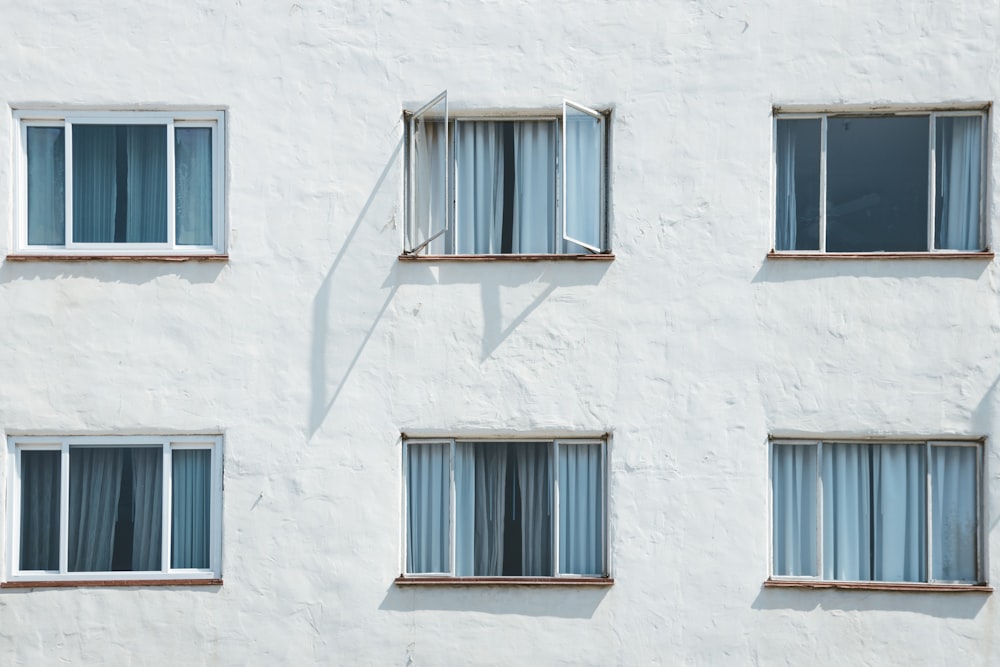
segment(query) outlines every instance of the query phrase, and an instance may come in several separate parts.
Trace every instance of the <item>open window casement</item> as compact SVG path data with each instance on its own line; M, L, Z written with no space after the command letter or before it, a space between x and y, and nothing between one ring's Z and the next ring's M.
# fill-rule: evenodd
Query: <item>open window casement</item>
M562 232L563 240L580 246L596 253L602 252L603 173L604 157L603 152L604 118L599 112L564 99L563 108L562 140L563 152L563 208Z
M413 114L410 119L410 212L405 229L405 253L417 254L448 231L448 114L447 91L444 91Z

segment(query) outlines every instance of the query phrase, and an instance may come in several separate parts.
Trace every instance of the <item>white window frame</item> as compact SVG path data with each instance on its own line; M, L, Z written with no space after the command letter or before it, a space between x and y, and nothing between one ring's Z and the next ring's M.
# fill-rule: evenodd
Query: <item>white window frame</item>
M609 459L610 437L460 437L456 438L412 437L404 436L402 440L401 549L399 566L402 577L414 580L445 577L461 581L465 579L483 579L479 576L465 577L456 575L457 548L456 533L457 518L456 493L454 466L456 445L460 443L544 443L549 447L550 461L550 480L553 498L551 532L552 544L553 575L544 577L522 576L487 577L491 579L505 579L515 582L525 579L593 580L595 575L559 573L559 510L558 449L561 443L567 446L601 444L602 496L602 535L601 554L603 562L603 571L599 578L611 579L609 508L610 490ZM449 444L449 571L437 573L411 573L407 571L407 522L408 510L407 503L409 478L408 447L411 444Z
M580 248L580 253L547 253L541 256L555 258L570 258L592 254L607 255L611 253L608 205L610 188L610 110L597 110L569 100L564 100L558 108L537 110L488 110L462 109L453 113L449 106L447 91L443 91L415 112L404 112L406 135L405 201L406 207L406 221L401 232L402 256L456 257L504 257L531 256L531 253L489 254L484 252L464 256L453 251L443 254L430 255L425 251L431 242L444 235L452 249L458 247L458 192L454 143L457 139L456 124L462 122L490 121L499 122L553 121L557 123L556 142L556 163L551 177L556 180L554 222L551 232L555 244L567 242ZM573 237L567 232L566 207L567 186L565 177L567 110L592 117L602 123L600 166L599 247ZM443 180L446 221L419 244L409 234L413 222L417 176L414 156L415 152L416 124L424 115L434 113L439 106L444 108L443 121L445 125L445 172Z
M15 128L14 141L16 196L12 247L16 255L30 256L73 255L93 257L136 256L224 256L227 248L227 234L225 197L226 131L224 110L160 111L110 111L51 109L19 109L14 111ZM163 243L81 243L73 241L72 140L72 126L87 124L118 125L164 125L167 132L167 241ZM62 127L65 131L65 245L28 245L27 180L27 131L28 127ZM174 127L202 127L212 129L212 230L213 246L176 244L175 207Z
M987 190L987 182L990 176L988 153L990 141L990 122L989 105L977 104L972 106L860 107L827 108L789 107L775 107L772 114L771 207L771 250L776 255L860 256L901 255L919 255L929 253L940 255L968 255L989 252ZM930 125L928 138L929 146L927 232L927 249L918 251L868 251L834 252L826 250L827 222L827 123L829 118L841 116L877 118L882 117L926 116ZM981 118L979 218L979 230L980 248L973 250L935 249L936 177L936 118L957 117L977 116ZM819 228L819 248L814 250L777 250L777 214L776 201L778 182L778 121L783 120L800 120L805 119L820 119Z
M204 580L221 578L222 528L222 436L196 435L186 436L116 435L112 436L8 436L8 446L7 565L7 582L44 582L73 581L84 582L115 581ZM163 453L162 484L163 499L162 508L161 570L155 571L68 572L69 496L69 448L88 447L160 447ZM23 451L61 451L61 470L59 558L59 571L23 570L19 569L21 521L21 455ZM211 451L210 568L170 568L171 541L172 451L198 449Z
M987 573L985 531L986 511L985 507L986 497L984 466L985 438L950 439L938 438L919 439L909 438L842 438L838 437L800 438L771 437L768 446L768 579L775 581L802 582L820 582L836 586L841 584L884 585L928 585L942 584L974 587L985 585ZM878 580L867 580L859 581L823 578L823 511L822 448L824 443L832 445L849 444L923 445L925 453L925 554L926 568L924 581L910 582L886 582ZM933 573L932 479L930 461L931 446L950 446L976 448L976 581L934 580ZM774 445L812 446L816 448L816 576L798 575L779 575L774 572L774 491L773 449Z

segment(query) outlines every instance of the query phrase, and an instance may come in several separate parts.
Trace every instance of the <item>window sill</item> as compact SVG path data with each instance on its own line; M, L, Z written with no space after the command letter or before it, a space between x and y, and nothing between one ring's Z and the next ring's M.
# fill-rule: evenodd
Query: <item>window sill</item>
M428 262L510 262L515 261L522 262L545 261L613 261L616 257L611 253L577 254L469 254L443 255L416 255L403 253L397 258L401 261Z
M67 261L71 262L80 261L121 261L144 262L177 262L200 261L214 261L227 262L229 258L228 254L204 254L148 255L117 255L95 254L10 254L6 255L6 261L24 262L41 261Z
M398 586L438 586L455 587L478 586L547 586L551 587L570 586L610 586L614 585L614 579L609 577L439 577L399 576L393 582Z
M894 582L862 582L828 581L782 580L769 579L764 582L763 587L769 588L826 589L904 592L937 592L960 593L982 593L989 594L993 592L993 588L985 584L953 584Z
M802 259L817 260L899 260L984 260L991 261L994 257L994 252L990 250L962 252L930 252L926 251L918 252L881 252L859 253L814 252L778 251L770 250L766 258L780 260L791 259L798 260Z
M33 581L9 581L0 583L0 589L41 588L73 588L96 587L159 587L222 586L224 581L220 578L204 579L152 579L146 580L136 579L114 580L55 580Z

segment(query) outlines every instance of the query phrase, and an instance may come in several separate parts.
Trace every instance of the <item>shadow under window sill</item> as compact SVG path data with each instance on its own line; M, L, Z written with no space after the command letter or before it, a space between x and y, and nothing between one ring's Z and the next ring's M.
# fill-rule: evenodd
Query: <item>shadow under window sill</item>
M612 253L579 254L463 254L441 255L418 255L403 253L398 256L399 261L416 262L525 262L548 261L613 261L616 256Z
M786 588L815 590L820 589L855 590L870 591L917 592L974 593L992 594L993 590L991 586L984 584L954 584L911 582L858 582L836 581L801 580L769 579L763 583L764 588Z
M614 579L609 577L449 577L445 576L441 577L399 576L394 581L396 586L436 586L455 587L478 586L544 586L553 587L570 586L574 587L587 586L595 586L602 587L614 585Z
M131 255L93 254L84 253L66 254L55 253L40 254L11 253L4 258L9 262L73 262L84 261L88 262L103 261L159 262L228 262L229 254L169 254Z
M964 251L929 251L907 252L830 252L808 251L778 251L772 250L767 253L767 259L772 260L980 260L991 261L994 257L994 252L990 250Z

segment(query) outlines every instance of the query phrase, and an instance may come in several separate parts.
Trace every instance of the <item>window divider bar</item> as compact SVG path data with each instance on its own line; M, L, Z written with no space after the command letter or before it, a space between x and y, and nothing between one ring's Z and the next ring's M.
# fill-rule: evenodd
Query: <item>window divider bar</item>
M827 201L827 147L828 127L827 116L825 113L821 118L820 157L820 177L819 208L819 252L822 253L826 252L827 221L826 217Z
M69 465L69 442L63 441L60 450L61 455L60 478L60 512L59 543L59 570L60 574L68 573L68 565L69 537L68 539L70 482Z

